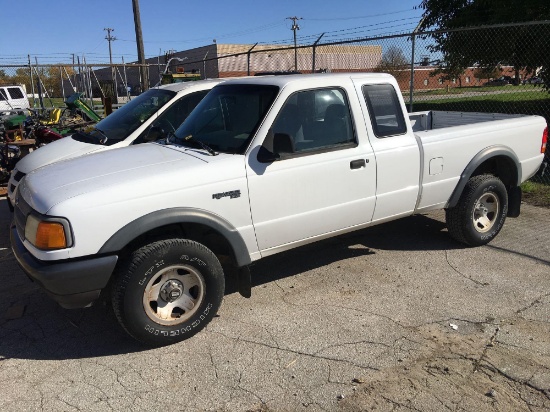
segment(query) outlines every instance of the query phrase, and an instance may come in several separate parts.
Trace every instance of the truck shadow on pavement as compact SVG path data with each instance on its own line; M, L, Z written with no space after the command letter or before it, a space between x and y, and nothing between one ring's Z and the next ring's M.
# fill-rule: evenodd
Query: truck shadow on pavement
M131 339L119 326L109 304L98 304L91 308L76 310L65 310L52 301L38 286L29 280L18 266L11 252L9 242L9 222L11 218L4 201L0 200L0 361L11 358L22 359L53 360L91 358L144 351L149 349ZM416 216L408 218L329 239L266 258L252 266L253 287L291 276L335 262L376 253L373 249L406 250L438 250L462 248L459 244L451 240L443 230L445 226L443 222L424 216ZM233 293L237 290L234 280L229 277L225 294Z
M446 230L445 223L423 215L414 216L364 229L314 243L265 258L255 263L251 267L253 287L309 271L336 262L348 259L375 254L377 249L382 250L406 251L423 250L429 251L442 250L463 249L464 246L450 238ZM229 279L226 289L226 294L236 292L237 288L234 279Z

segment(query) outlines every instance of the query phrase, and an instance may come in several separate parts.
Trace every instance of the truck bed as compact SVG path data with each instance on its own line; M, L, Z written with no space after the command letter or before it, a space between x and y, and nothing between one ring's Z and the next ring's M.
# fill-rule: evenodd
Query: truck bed
M482 149L496 146L513 149L519 161L520 178L523 182L536 172L540 164L542 155L536 149L541 138L539 134L545 124L544 119L536 116L510 114L428 111L409 114L411 123L421 151L422 177L421 195L417 207L417 212L444 207L457 184L465 165Z
M526 115L493 113L463 112L444 111L424 111L420 112L414 112L409 114L409 118L414 132L433 130L456 126L462 126L492 121L524 117Z

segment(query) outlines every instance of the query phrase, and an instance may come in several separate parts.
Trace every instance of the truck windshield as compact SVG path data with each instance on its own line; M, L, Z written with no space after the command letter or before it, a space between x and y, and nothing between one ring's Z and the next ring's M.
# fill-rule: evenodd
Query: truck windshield
M273 102L279 90L277 86L239 85L221 85L215 87L200 103L169 140L173 143L201 148L200 142L217 152L240 154L244 153L258 126Z
M126 138L140 126L176 96L176 92L162 89L150 89L127 103L123 106L106 117L95 125L93 130L88 133L79 132L73 135L73 139L88 143L110 145L117 143Z

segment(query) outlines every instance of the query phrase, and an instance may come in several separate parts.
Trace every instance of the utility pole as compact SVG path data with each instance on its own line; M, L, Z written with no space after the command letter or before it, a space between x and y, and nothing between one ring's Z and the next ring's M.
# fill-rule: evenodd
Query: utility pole
M137 48L138 60L141 66L140 66L142 85L142 91L146 91L149 87L148 74L147 69L145 66L145 57L141 24L139 5L139 0L132 0L135 28Z
M109 53L111 69L111 76L113 84L115 95L116 97L118 95L117 90L116 80L114 68L112 65L113 64L112 57L112 52L111 43L116 40L116 37L112 36L111 37L111 32L115 30L111 28L104 28L104 31L107 31L107 34L105 38L108 42L109 48Z
M293 22L291 29L293 32L294 39L295 57L295 68L296 72L298 70L297 57L297 43L296 30L299 30L300 28L297 23L297 20L303 20L301 19L303 18L294 16L295 17L287 17L286 19L292 20Z

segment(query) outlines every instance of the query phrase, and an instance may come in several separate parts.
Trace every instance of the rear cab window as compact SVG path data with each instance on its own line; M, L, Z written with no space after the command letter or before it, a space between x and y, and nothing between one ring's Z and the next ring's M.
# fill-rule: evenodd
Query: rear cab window
M364 85L362 88L363 95L366 101L372 126L376 137L380 138L384 138L396 135L401 135L407 133L407 128L402 109L396 92L393 86L389 84L377 84L375 85Z
M25 98L21 89L17 87L8 87L7 89L12 100L13 99L21 99Z

